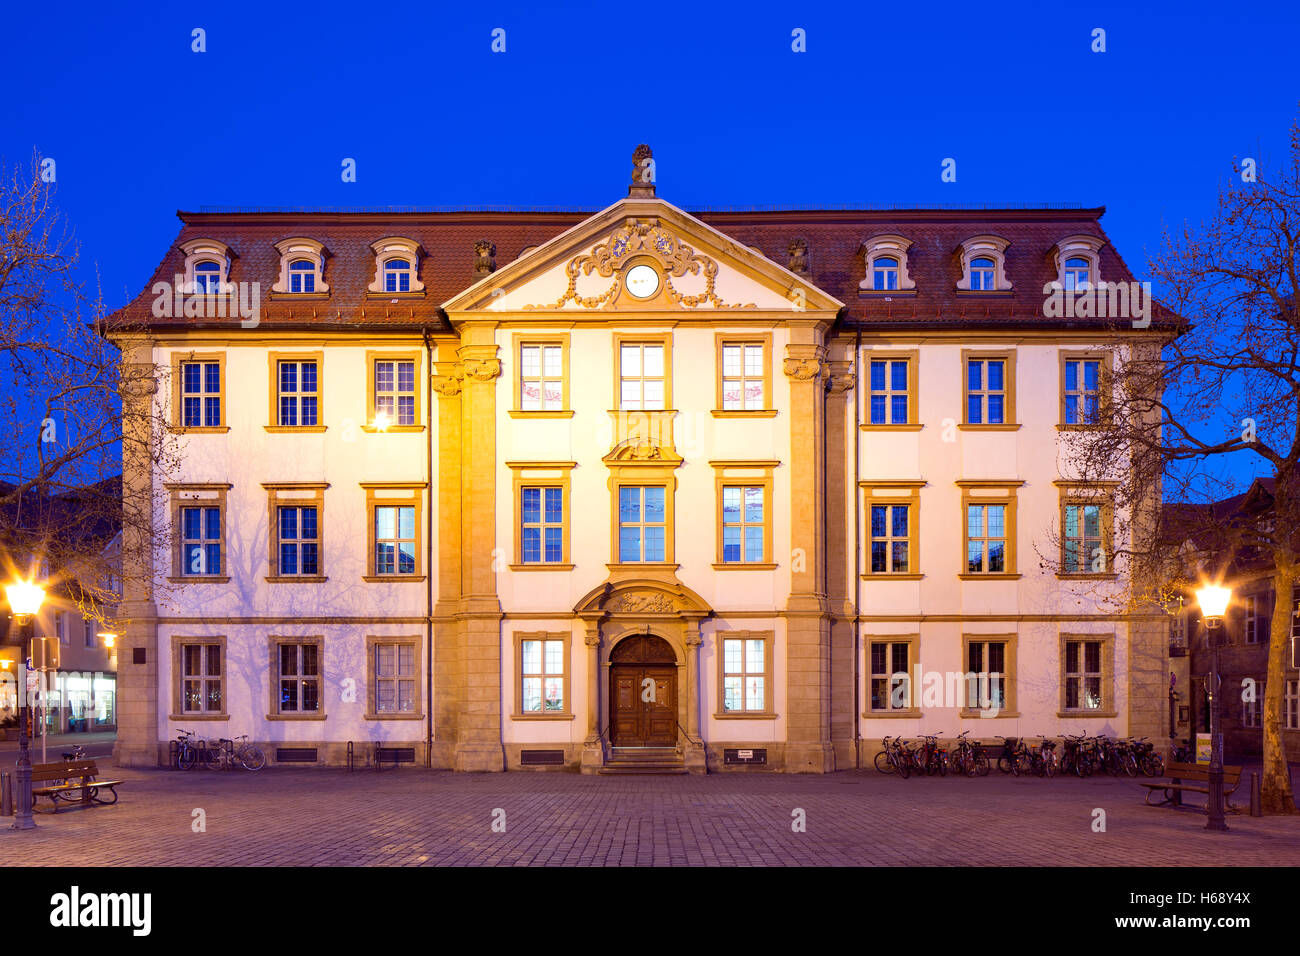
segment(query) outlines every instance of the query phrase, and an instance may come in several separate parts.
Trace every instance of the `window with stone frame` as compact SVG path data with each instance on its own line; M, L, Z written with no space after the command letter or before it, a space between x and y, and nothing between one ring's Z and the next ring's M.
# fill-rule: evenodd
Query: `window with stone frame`
M1064 705L1066 710L1101 710L1110 703L1104 696L1103 650L1105 641L1098 640L1074 639L1065 641L1065 657L1063 665Z
M412 642L397 642L377 641L372 645L373 661L373 696L375 711L378 715L395 714L409 714L418 711L419 703L417 698L418 676L416 672L417 646Z
M911 671L914 661L916 639L874 638L867 641L868 689L868 707L871 712L909 711L916 709L918 701L914 700L911 684Z
M221 643L187 642L179 645L180 671L180 711L186 715L199 715L224 713L225 701L224 686L225 676L223 647Z
M298 642L289 640L280 640L277 646L277 667L278 701L277 712L282 715L314 715L322 712L321 686L321 645L319 641Z

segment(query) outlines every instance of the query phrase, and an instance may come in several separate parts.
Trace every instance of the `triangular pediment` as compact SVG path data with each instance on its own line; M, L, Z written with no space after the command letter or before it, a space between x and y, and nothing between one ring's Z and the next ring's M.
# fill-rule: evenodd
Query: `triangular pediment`
M833 317L844 305L800 276L659 198L629 198L612 205L493 273L442 305L453 322L476 313L507 313L542 318L562 314L575 321L585 314L604 321L611 311L738 316L801 315L805 318Z

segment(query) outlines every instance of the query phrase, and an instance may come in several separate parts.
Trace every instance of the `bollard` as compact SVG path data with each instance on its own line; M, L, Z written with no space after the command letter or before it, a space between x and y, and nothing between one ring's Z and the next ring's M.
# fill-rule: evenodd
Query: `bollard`
M1250 816L1255 817L1262 817L1261 796L1261 790L1260 777L1258 772L1251 772L1250 777Z
M13 805L13 797L11 789L11 775L8 773L0 773L0 816L12 816L14 812Z

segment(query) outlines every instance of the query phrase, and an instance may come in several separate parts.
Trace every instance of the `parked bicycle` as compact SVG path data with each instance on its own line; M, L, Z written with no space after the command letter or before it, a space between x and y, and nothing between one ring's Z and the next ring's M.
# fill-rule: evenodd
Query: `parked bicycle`
M208 748L206 769L219 770L233 769L237 765L249 771L261 770L265 765L266 761L264 752L254 744L248 743L248 735L242 735L236 739L219 738L214 746Z
M953 772L971 777L977 776L985 776L989 773L990 767L988 759L983 750L979 745L971 743L968 738L970 731L966 731L958 735L956 748L953 753L951 760Z
M1018 776L1023 773L1027 774L1033 771L1033 758L1022 738L997 736L1003 743L1003 752L998 758L998 767L1001 772L1008 773Z
M186 730L180 730L177 737L177 765L180 770L192 770L199 763L199 744L201 743L196 736L194 731Z
M79 744L74 746L71 751L62 751L63 760L67 762L84 760L89 759L87 754L83 747Z

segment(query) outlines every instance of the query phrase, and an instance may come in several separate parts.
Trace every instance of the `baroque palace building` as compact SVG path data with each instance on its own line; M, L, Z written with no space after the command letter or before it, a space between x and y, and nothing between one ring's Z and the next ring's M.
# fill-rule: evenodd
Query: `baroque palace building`
M157 492L153 540L131 528L124 541L125 631L119 657L117 760L130 766L162 764L179 730L259 741L273 762L368 762L376 752L464 772L555 766L585 771L769 769L817 773L867 764L884 735L1167 734L1168 624L1157 615L1114 610L1130 583L1105 562L1118 532L1106 487L1084 487L1061 471L1060 436L1100 423L1109 368L1154 331L1044 315L1044 288L1133 278L1099 226L1101 208L687 213L657 197L646 147L637 148L629 194L601 212L181 212L182 229L143 293L120 312L115 340L150 387L127 389L124 410L128 437L158 413L183 453L179 469L162 475L141 442L126 442L125 481ZM257 291L256 315L237 311Z

